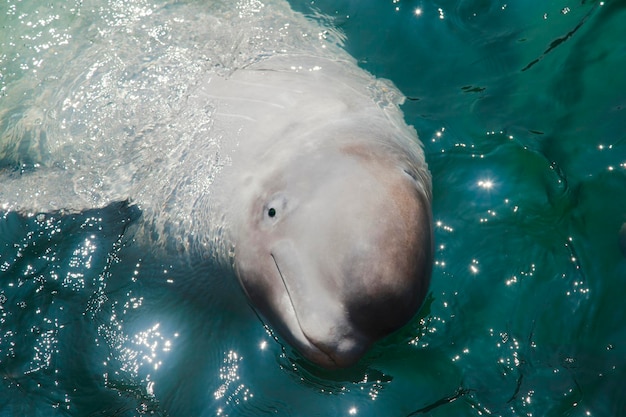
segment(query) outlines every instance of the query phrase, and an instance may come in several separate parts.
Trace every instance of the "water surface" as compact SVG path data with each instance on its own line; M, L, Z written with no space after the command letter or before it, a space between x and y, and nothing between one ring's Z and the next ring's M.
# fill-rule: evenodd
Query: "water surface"
M285 416L476 416L480 415L605 416L626 415L626 332L623 293L626 283L626 237L619 231L626 219L626 45L626 3L622 1L528 1L500 2L472 1L314 2L293 0L292 6L345 35L345 48L374 75L390 79L408 96L403 108L407 122L418 128L433 176L436 255L431 290L423 308L408 326L375 346L355 368L331 372L314 367L274 339L248 305L232 275L207 262L190 263L153 257L132 239L139 213L136 207L121 203L76 214L57 213L28 217L6 212L0 220L0 415L108 415ZM9 0L0 10L0 127L5 133L32 105L37 85L57 76L69 62L56 62L52 50L72 47L75 38L95 35L76 29L122 25L125 19L140 19L156 36L169 22L150 20L145 3L120 1L49 3ZM28 170L28 161L15 168L5 156L3 169ZM50 117L43 108L31 117Z

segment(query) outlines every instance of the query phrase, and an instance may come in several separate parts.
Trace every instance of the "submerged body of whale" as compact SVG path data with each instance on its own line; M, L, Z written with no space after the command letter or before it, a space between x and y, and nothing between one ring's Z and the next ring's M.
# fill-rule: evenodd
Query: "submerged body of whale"
M40 80L35 73L14 82L8 96L0 142L0 210L28 212L84 209L130 198L143 212L137 238L177 256L211 257L232 266L253 305L285 339L311 361L330 368L353 364L373 342L404 325L420 307L428 288L432 260L431 183L424 156L414 130L405 124L398 106L403 97L390 83L378 80L356 66L352 58L333 43L333 33L291 11L286 4L250 1L204 10L202 5L153 5L141 3L145 8L110 28L78 23L71 29L88 41L71 41L44 58L42 64L65 69L56 77Z

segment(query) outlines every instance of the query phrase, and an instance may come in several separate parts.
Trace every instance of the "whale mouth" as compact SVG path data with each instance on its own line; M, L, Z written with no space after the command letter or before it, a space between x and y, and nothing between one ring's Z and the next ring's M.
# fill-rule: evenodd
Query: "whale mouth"
M340 366L330 353L321 348L315 341L310 338L304 330L290 290L283 273L277 260L275 254L270 253L284 287L287 298L289 299L290 315L289 319L284 320L284 337L290 340L305 357L315 363L322 365L327 368L338 368Z

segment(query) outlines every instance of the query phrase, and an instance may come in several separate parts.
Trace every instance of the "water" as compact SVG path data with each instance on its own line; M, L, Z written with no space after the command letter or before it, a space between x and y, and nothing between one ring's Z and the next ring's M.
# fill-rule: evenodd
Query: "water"
M392 80L408 97L403 109L408 123L415 125L424 143L433 178L437 252L430 294L422 310L408 326L380 343L353 369L329 372L306 363L287 346L282 347L256 317L230 274L209 263L157 258L132 240L138 209L122 203L81 213L22 217L10 212L0 219L0 415L83 415L380 416L475 416L479 415L608 416L626 415L626 330L622 297L626 276L626 250L620 229L626 220L626 79L622 74L626 59L626 2L521 1L502 3L479 1L317 2L291 1L292 7L338 28L346 37L346 48L367 71ZM68 63L41 60L45 53L72 43L81 34L73 32L84 17L110 19L111 25L132 14L136 4L110 1L99 8L79 2L63 4L15 1L0 7L0 125L6 130L17 106L31 107L36 83L58 75ZM17 81L33 79L33 85L21 82L23 99L7 103L20 95L6 91Z

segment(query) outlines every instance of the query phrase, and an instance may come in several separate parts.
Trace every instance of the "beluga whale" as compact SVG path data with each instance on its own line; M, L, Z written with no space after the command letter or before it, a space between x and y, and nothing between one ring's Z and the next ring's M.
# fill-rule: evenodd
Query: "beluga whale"
M67 29L69 35L63 43L38 54L40 64L37 72L25 72L10 82L0 115L0 211L30 214L51 211L79 211L127 200L142 210L134 240L168 256L211 259L233 270L252 306L277 334L313 363L326 368L347 367L357 362L373 343L407 324L419 309L429 288L433 251L431 179L417 133L406 123L399 107L405 99L391 82L371 76L342 48L343 36L321 21L293 11L285 1L249 1L213 5L141 1L132 9L85 8Z

